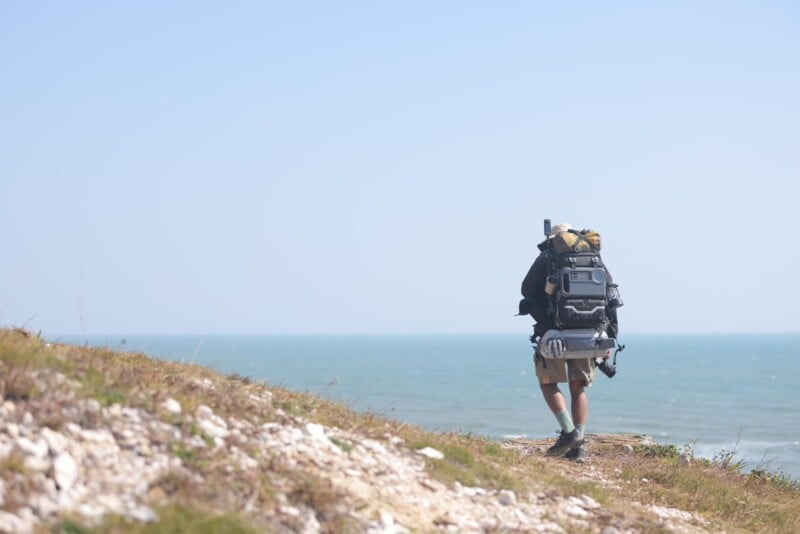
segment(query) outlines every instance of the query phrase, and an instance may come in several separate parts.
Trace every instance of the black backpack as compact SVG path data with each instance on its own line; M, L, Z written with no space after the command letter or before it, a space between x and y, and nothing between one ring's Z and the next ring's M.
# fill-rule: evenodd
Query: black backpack
M545 291L548 295L548 311L554 319L556 329L591 329L604 330L608 327L610 310L622 306L616 284L612 283L600 255L600 235L592 230L567 230L548 240L546 249L547 257L547 283Z

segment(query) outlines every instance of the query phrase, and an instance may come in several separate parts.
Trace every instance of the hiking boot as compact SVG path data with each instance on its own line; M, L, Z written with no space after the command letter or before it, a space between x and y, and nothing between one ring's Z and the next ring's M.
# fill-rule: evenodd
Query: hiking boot
M574 449L580 447L584 443L584 439L580 435L580 431L576 428L571 432L559 431L559 436L555 444L546 451L546 456L561 456L570 449Z
M579 447L571 449L563 456L568 459L571 459L578 463L585 463L585 451L583 447L579 445Z

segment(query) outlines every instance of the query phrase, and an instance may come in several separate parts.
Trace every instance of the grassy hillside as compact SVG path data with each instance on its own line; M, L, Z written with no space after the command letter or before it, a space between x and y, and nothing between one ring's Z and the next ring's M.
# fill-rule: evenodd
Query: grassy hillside
M800 532L800 490L788 477L757 471L742 475L733 457L723 454L712 462L693 459L691 450L653 444L634 436L590 436L587 462L582 465L543 456L544 441L495 442L479 436L430 433L413 425L368 414L357 414L342 406L305 394L251 381L242 376L223 376L203 367L152 359L144 355L49 343L24 330L0 329L0 527L49 532L279 532L314 531L331 532L472 530L617 531L656 531Z

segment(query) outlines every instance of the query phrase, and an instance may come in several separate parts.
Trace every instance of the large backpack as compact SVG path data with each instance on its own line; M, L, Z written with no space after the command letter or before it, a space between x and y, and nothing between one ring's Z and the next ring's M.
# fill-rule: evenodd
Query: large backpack
M559 330L592 328L599 331L607 329L608 324L609 296L614 297L616 286L609 283L607 271L600 255L600 237L597 232L590 230L570 230L558 234L548 241L547 249L548 259L547 279L548 309L554 319L555 325ZM613 301L611 306L619 305Z

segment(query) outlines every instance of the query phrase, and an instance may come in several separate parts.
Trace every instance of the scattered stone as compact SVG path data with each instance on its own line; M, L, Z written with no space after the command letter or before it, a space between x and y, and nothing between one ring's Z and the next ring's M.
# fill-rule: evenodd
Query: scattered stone
M306 434L316 439L327 440L327 437L323 426L319 424L313 423L307 423L304 429Z
M380 524L384 529L388 530L393 529L395 525L393 516L389 512L382 510L379 514L379 518Z
M193 380L194 383L204 389L213 389L214 387L213 382L208 378L204 378L202 379L197 379Z
M147 523L153 522L157 520L157 516L153 510L148 507L141 506L139 507L135 507L127 512L127 516L136 521Z
M20 434L19 426L15 423L8 422L6 425L6 433L13 439L19 438Z
M33 525L25 523L19 516L2 510L0 510L0 532L25 534L33 531Z
M680 465L684 466L688 466L691 464L691 460L689 456L685 453L681 453L679 456L679 461Z
M49 470L51 465L51 460L47 457L27 456L24 461L24 465L27 470L35 472L45 472Z
M62 492L68 492L72 487L78 476L78 467L73 457L67 452L61 452L55 459L53 463L54 477L56 483Z
M67 438L62 434L46 427L42 429L41 434L48 446L51 455L56 456L63 451L64 451L67 446Z
M627 444L623 446L623 451L627 453L631 453L634 450L632 446L628 444Z
M416 451L416 452L421 455L434 459L443 459L445 454L433 448L429 447L425 447Z
M517 501L516 496L514 492L510 490L501 490L499 493L499 498L498 500L501 505L506 506L511 506L515 505Z
M581 518L587 517L591 514L584 509L580 506L568 502L563 505L563 511L569 516Z
M44 439L40 438L34 441L22 436L17 438L16 442L18 447L27 455L29 455L35 458L43 458L48 455L49 448L47 443Z
M15 411L16 408L15 403L9 400L5 400L0 407L0 417L6 418L12 415Z
M169 397L161 404L162 408L169 413L176 415L181 414L182 408L179 402L173 398Z
M606 526L601 532L601 534L620 534L620 532L616 527L612 526Z
M257 394L250 393L249 398L255 405L271 405L273 396L270 391L263 391Z
M570 498L573 501L577 500L579 505L587 509L599 509L603 507L600 504L588 495L581 495L583 496Z
M221 444L223 439L229 436L230 432L224 419L213 413L212 409L205 405L200 405L196 411L196 415L199 419L198 424L203 432L210 437L214 439L217 446Z

